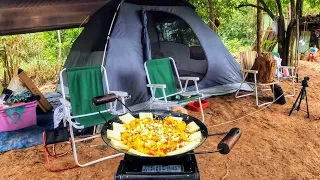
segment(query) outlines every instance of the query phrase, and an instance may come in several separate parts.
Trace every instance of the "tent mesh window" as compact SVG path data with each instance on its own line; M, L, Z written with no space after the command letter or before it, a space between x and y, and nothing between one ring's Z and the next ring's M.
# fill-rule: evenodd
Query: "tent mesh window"
M204 52L199 40L190 26L184 20L177 16L166 12L149 11L151 12L147 12L148 22L148 31L150 39L151 45L151 53L153 59L161 58L170 57L174 58L180 76L192 76L199 77L200 81L205 75L207 70L208 65L207 58ZM194 85L191 82L189 85L190 86Z
M170 22L165 22L167 21L156 23L156 27L159 37L159 41L163 41L172 42L183 44L189 46L189 47L194 46L200 46L200 42L199 41L192 30L183 20L176 18L174 21Z

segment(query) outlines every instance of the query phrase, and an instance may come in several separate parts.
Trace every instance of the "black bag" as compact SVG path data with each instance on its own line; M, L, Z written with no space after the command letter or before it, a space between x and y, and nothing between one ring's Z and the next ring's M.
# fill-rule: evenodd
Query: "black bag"
M59 143L60 142L64 142L69 141L69 135L68 128L57 128L55 129L45 130L44 133L44 140L46 145Z
M282 88L278 84L274 84L274 93L273 91L276 101L277 99L276 103L281 104L281 105L286 104L286 100L284 95L283 92Z

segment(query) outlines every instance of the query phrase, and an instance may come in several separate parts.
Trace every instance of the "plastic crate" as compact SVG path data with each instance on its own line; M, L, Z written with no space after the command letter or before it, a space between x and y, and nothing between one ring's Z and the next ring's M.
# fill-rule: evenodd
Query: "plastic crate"
M35 125L37 124L36 117L36 111L37 101L33 101L33 102L24 103L16 105L6 108L0 109L0 132L12 131L16 130Z

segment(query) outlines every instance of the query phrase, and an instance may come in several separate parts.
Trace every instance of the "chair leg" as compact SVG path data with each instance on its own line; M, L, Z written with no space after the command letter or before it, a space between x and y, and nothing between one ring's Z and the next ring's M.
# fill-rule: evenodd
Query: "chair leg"
M295 79L293 78L291 79L292 83L292 85L291 83L293 92L292 94L285 95L285 97L291 97L295 96Z
M236 98L240 98L248 96L254 95L254 93L247 93L242 95L238 95L239 91L240 91L242 86L244 83L243 81L240 86L236 92L235 97ZM251 88L251 85L250 86Z
M124 114L126 111L125 105L124 107L122 104L122 110ZM125 103L125 99L122 95L121 100L124 105Z
M259 102L258 89L257 85L255 85L255 91L256 101L256 105L259 106Z
M293 96L295 96L295 82L294 78L292 78L292 82L293 90Z
M276 99L275 97L274 84L272 84L272 91L273 101L277 100Z
M238 94L244 82L245 81L241 82L240 86L236 92L235 97L236 98L238 98Z
M204 114L202 106L201 98L198 99L201 111L202 121L204 124L205 120Z
M71 139L72 143L72 148L74 156L75 163L79 166L81 167L85 167L102 161L113 158L124 155L124 153L120 153L104 157L90 162L84 164L80 164L78 160L78 156L77 152L76 143L77 141L75 140L72 126L72 123L69 122L69 126ZM92 136L94 137L84 138L87 139L93 139L96 137Z

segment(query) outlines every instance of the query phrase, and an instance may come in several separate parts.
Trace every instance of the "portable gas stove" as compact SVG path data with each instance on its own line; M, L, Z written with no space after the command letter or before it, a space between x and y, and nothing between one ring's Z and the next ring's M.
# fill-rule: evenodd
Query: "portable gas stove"
M153 159L152 160L147 158L133 156L126 154L121 162L115 175L115 180L137 180L164 179L169 180L173 179L178 180L200 180L199 170L197 164L196 158L194 154L188 154L181 156L177 157Z

